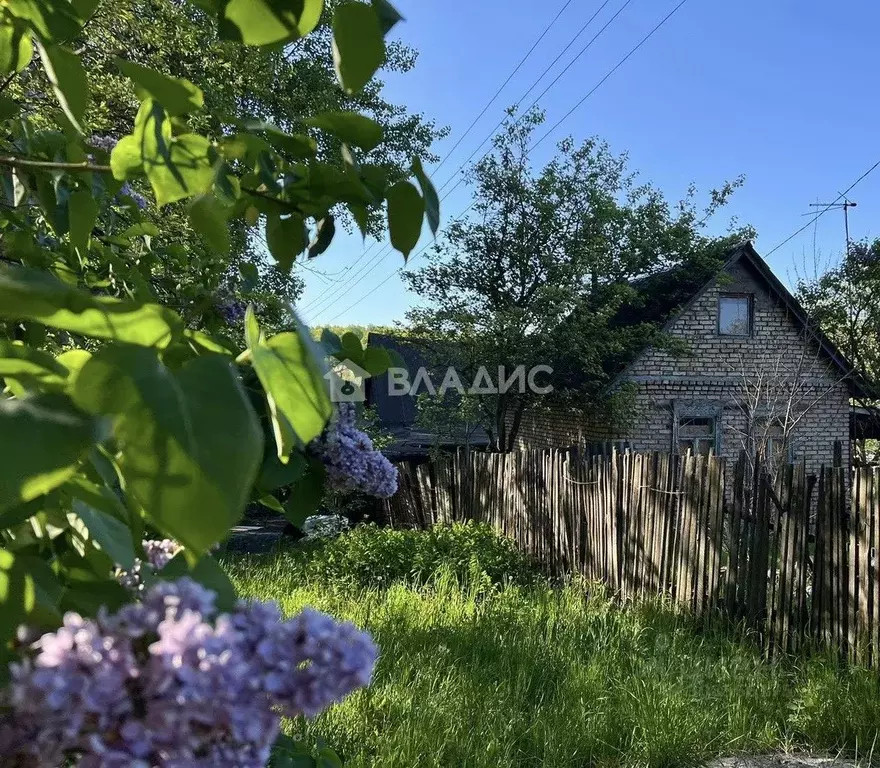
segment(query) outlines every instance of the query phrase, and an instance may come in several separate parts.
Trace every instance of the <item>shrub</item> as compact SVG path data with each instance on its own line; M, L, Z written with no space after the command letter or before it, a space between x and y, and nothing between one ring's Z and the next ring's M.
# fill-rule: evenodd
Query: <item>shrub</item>
M535 572L527 557L517 550L513 542L497 533L490 525L470 523L439 524L427 531L399 530L380 528L371 524L358 527L332 540L309 549L308 576L324 581L363 586L380 586L398 582L421 584L429 582L442 572L461 581L470 581L476 576L493 584L530 582Z

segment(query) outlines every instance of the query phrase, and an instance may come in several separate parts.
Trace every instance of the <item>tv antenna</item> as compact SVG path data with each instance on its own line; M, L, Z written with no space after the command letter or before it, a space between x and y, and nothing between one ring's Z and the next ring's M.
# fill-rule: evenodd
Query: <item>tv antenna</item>
M837 200L843 199L843 202L823 203L813 203L808 205L814 208L821 208L822 210L819 215L828 210L837 209L842 209L844 214L846 245L846 253L849 253L851 242L848 219L848 209L857 207L857 203L850 200L841 194ZM805 216L817 216L813 212L802 214Z

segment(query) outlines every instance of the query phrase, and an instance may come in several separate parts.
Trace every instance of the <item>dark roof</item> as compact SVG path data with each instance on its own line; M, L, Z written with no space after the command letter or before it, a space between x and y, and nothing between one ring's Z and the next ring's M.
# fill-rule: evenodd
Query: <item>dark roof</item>
M851 408L850 417L850 434L853 439L880 439L880 409L873 407L864 407L860 406Z
M769 291L781 301L797 325L813 337L822 351L847 379L853 396L868 397L876 396L873 387L856 371L854 367L816 324L812 322L805 310L755 250L751 242L745 242L728 251L727 258L719 268L694 276L700 278L700 284L694 288L696 280L673 270L648 277L643 280L658 279L658 284L668 286L672 297L668 300L656 299L654 312L658 318L663 318L663 307L675 306L664 319L662 330L668 330L680 316L690 308L714 283L718 275L741 263L751 268L766 285ZM676 277L682 277L690 296L682 301L684 290L673 285ZM645 350L641 350L628 364L617 378L624 374L626 370Z
M381 425L385 428L392 430L401 427L411 427L416 419L416 407L415 398L411 396L393 396L389 395L388 373L367 380L367 397L370 404L376 407ZM401 357L411 375L419 368L427 365L426 357L417 344L403 338L372 332L368 334L368 346L381 347L394 352Z
M853 396L870 398L877 397L876 390L861 376L825 334L809 318L803 307L775 275L749 242L744 242L716 256L689 262L630 281L629 285L637 292L632 300L621 306L608 322L619 328L633 327L633 347L609 352L602 364L607 375L613 376L611 386L625 376L628 369L657 339L639 332L638 326L650 325L660 331L667 331L715 282L718 275L741 263L747 266L783 304L797 324L814 338L822 351L847 379ZM387 397L386 376L370 381L373 402L379 407L380 419L390 425L412 425L415 419L415 403L412 397ZM401 355L410 371L427 364L420 340L370 333L369 344L392 349ZM566 378L582 383L582 373L567 369L565 361L561 360L554 367L556 376L565 386Z
M644 323L659 326L665 325L671 316L685 304L709 281L717 274L719 263L703 265L688 264L680 265L632 280L629 284L638 294L633 300L622 305L610 321L614 326L626 326Z

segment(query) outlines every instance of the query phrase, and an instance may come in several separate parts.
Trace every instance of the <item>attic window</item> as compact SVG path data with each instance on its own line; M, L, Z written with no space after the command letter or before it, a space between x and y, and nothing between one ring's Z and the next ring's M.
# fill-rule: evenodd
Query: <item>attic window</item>
M721 295L718 302L718 334L725 336L738 336L743 337L750 336L752 331L752 297L748 295Z

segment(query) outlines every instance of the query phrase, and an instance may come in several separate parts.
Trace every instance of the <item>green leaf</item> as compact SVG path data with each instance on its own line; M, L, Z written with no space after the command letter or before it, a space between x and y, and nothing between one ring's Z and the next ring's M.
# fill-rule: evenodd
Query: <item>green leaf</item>
M71 245L79 254L81 258L85 258L88 252L90 239L98 216L98 206L91 193L86 190L78 190L70 195L68 202L70 224L69 233Z
M134 565L135 555L130 530L127 526L114 517L94 508L79 498L73 500L73 511L80 519L93 539L100 547L116 564L128 569Z
M21 110L21 105L14 100L4 95L0 94L0 122L1 122L16 116Z
M404 19L393 5L386 0L371 0L375 13L379 19L380 25L383 35L387 35L396 24Z
M330 747L322 747L318 753L317 768L343 768L343 762L335 752Z
M113 579L87 579L70 579L61 599L60 608L62 612L73 611L85 616L95 616L102 608L112 613L130 601L130 596L127 590L117 581Z
M37 395L28 399L0 399L0 511L34 499L50 491L63 483L76 471L78 463L98 438L98 422L73 407L68 398L58 395Z
M160 235L160 231L158 227L151 222L139 222L126 229L122 236L127 237L134 237L141 236L156 237Z
M216 606L222 612L230 612L235 606L237 599L235 588L228 576L216 559L208 555L202 557L190 568L185 552L178 552L157 575L160 579L168 581L175 581L182 577L187 576L208 589L214 592L216 596Z
M266 239L269 250L281 270L286 273L290 272L297 257L304 251L307 236L303 220L300 216L294 214L286 218L282 218L277 215L268 215L266 229Z
M24 26L20 24L3 24L0 28L0 73L5 74L22 71L30 62L33 55L33 45L30 33Z
M201 90L186 79L172 77L135 63L116 58L115 62L120 71L135 83L144 92L160 103L169 116L174 117L197 111L204 106L204 95Z
M204 137L192 133L173 138L169 152L161 155L150 156L145 154L144 161L145 172L153 188L159 206L200 194L208 190L213 183L214 171L211 155L211 143Z
M101 0L71 0L71 3L74 9L81 20L86 21L92 16L100 3Z
M141 144L137 135L128 135L119 140L111 152L110 164L114 178L118 180L125 180L143 172Z
M293 525L301 529L306 518L317 513L323 500L326 472L320 462L313 461L310 465L309 470L293 487L289 497L284 506L284 514Z
M363 368L369 372L371 376L378 376L386 372L391 365L391 359L387 350L381 347L370 347L366 349L363 360Z
M305 121L307 125L321 129L335 136L345 143L353 145L369 151L376 147L383 140L384 130L380 124L369 118L355 112L338 111L321 113Z
M164 366L155 351L140 347L116 345L101 348L81 371L74 384L74 400L89 413L114 416L114 432L121 451L120 468L129 490L151 521L159 529L199 555L219 541L243 514L262 456L263 442L258 420L228 359L213 354L188 361L179 372L173 373Z
M79 371L91 357L91 353L83 349L72 349L64 352L57 356L56 361L68 371L68 376L72 380Z
M321 342L326 353L330 355L334 354L342 349L342 342L339 336L329 328L323 328L321 335Z
M293 453L286 464L282 463L275 452L268 452L265 457L255 487L263 493L271 493L280 488L292 485L301 477L306 468L306 460L301 454Z
M414 186L406 181L401 181L389 188L387 196L389 231L392 246L403 254L406 259L417 243L421 234L422 220L425 210L425 201Z
M226 5L224 13L225 23L220 25L224 36L239 40L248 45L260 46L283 42L290 42L306 35L316 27L320 19L323 4L322 0L230 0Z
M12 320L34 320L53 327L88 336L150 346L166 347L183 329L182 320L172 311L162 306L95 296L68 285L39 270L9 265L0 265L0 317Z
M309 244L308 253L308 258L311 259L316 257L326 251L330 246L335 235L335 219L330 213L318 221L316 235Z
M29 387L52 386L63 386L68 376L68 369L48 353L25 345L21 343L4 340L0 340L0 377L13 378Z
M225 208L211 195L202 195L193 200L189 207L189 219L191 224L196 231L203 235L213 249L223 255L228 254L230 247L228 225Z
M35 601L35 586L32 578L21 560L8 550L0 549L0 648L15 636L18 627L33 608Z
M316 156L317 144L313 138L302 134L288 134L273 123L254 119L248 119L238 123L242 128L253 133L265 133L266 141L254 136L240 135L236 137L244 143L251 145L244 153L246 156L248 151L258 153L267 149L270 145L279 151L291 156L296 159L310 159Z
M88 105L88 83L85 71L79 56L65 47L53 45L44 45L37 40L38 49L49 81L64 113L78 132L84 133L80 122Z
M364 350L360 340L359 336L350 331L343 334L341 338L342 347L342 351L347 357L351 361L359 365L363 362L364 354Z
M258 500L258 503L280 514L284 514L284 508L280 502L270 493L261 496Z
M62 618L58 608L64 589L51 567L46 561L34 556L17 554L16 559L31 577L34 584L34 604L27 617L26 622L28 626L47 631L55 630L61 623Z
M239 271L244 281L242 288L246 292L252 291L259 283L259 271L256 265L251 262L245 262L239 265Z
M386 55L384 40L378 17L371 6L356 2L342 5L336 8L333 19L333 57L338 80L347 93L352 94L359 92L383 63Z
M421 189L425 207L425 215L432 233L436 235L440 222L440 201L436 190L430 179L425 172L422 164L420 158L415 157L413 161L412 168L413 173L418 181Z
M323 377L324 373L316 347L304 329L279 334L266 341L261 335L252 307L249 307L245 323L247 340L254 367L266 394L271 416L278 457L285 463L296 445L305 445L321 434L331 414L332 410Z
M366 238L368 232L369 214L367 207L358 203L348 203L347 206L364 239Z
M5 0L3 8L14 16L26 21L30 24L40 38L47 40L68 40L74 37L80 30L82 22L76 13L73 5L65 0Z

